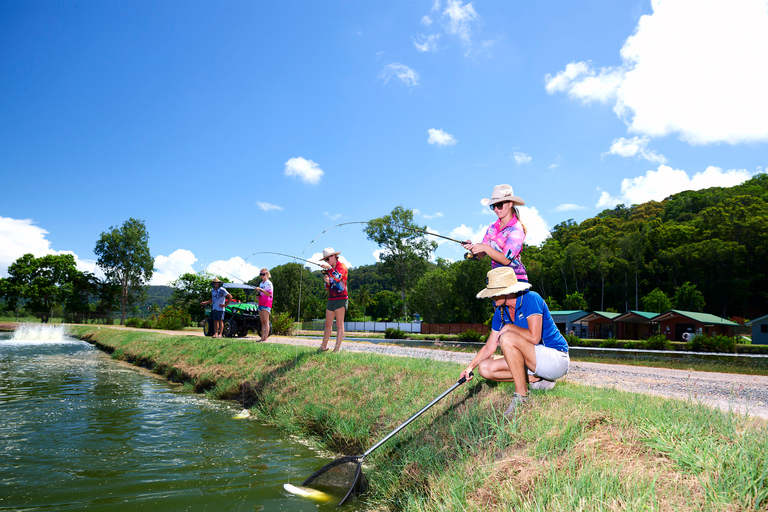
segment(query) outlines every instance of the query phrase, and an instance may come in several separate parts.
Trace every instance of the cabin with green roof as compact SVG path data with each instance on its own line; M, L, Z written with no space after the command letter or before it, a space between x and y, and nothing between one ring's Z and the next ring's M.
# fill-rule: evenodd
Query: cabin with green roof
M659 325L660 333L664 335L671 341L684 341L683 336L684 333L689 333L693 335L701 334L734 336L734 329L739 325L729 320L706 313L702 313L676 310L670 310L665 313L660 314L653 318L653 322Z
M620 314L615 312L595 311L588 314L579 320L583 325L586 324L586 333L588 338L598 338L605 339L617 336L617 328L615 320Z
M652 320L659 313L642 311L630 310L614 318L617 328L617 338L627 340L637 340L646 339L654 334L653 324Z

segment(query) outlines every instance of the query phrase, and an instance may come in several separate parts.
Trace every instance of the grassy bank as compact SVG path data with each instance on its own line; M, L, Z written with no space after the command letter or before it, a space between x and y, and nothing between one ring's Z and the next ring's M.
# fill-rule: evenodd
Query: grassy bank
M567 383L558 385L552 392L534 394L520 414L508 421L501 414L511 398L512 386L476 379L461 387L371 455L366 473L373 488L366 498L374 510L443 511L470 510L567 511L582 510L765 510L768 506L768 429L762 420L731 415L696 404ZM97 343L118 357L150 368L193 389L216 398L241 400L264 419L336 453L360 454L455 382L461 367L454 363L346 352L318 354L311 348L228 339L214 339L92 327L75 327L72 334Z

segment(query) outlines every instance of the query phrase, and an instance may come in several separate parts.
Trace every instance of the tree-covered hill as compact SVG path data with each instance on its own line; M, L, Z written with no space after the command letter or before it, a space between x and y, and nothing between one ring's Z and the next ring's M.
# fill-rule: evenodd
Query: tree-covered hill
M576 291L585 298L589 309L623 311L642 308L642 299L657 288L671 298L688 282L704 295L703 311L723 317L739 316L754 317L768 313L768 253L768 175L763 173L740 185L728 188L719 187L676 194L660 202L653 201L628 207L619 205L579 224L569 221L554 226L551 238L539 247L525 247L523 258L535 289L561 303Z

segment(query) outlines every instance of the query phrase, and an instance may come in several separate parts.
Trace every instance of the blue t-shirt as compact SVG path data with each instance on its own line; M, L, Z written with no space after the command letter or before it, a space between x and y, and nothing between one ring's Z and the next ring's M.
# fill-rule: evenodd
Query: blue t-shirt
M496 307L492 322L492 330L499 332L505 323L510 323L510 315L514 315L511 322L521 328L528 329L528 323L527 318L533 315L542 315L542 322L541 343L546 347L555 349L567 353L569 349L565 339L558 329L543 298L537 292L529 290L516 298L516 305L514 311L508 306Z
M212 309L218 311L223 311L226 297L228 295L228 291L222 287L217 288L212 288Z

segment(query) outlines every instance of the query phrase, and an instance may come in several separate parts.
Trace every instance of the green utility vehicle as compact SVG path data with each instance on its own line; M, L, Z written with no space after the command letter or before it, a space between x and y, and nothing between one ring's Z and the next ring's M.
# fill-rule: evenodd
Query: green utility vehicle
M244 290L246 297L246 302L231 302L225 307L223 336L228 337L233 337L237 336L244 337L248 335L249 330L254 331L261 335L262 328L258 310L257 294L255 291L256 287L252 285L235 283L226 283L222 286L228 290L232 290L237 289ZM214 330L212 315L212 309L209 307L205 309L206 317L203 324L203 331L205 336L213 336ZM272 325L270 321L270 336L272 333Z

